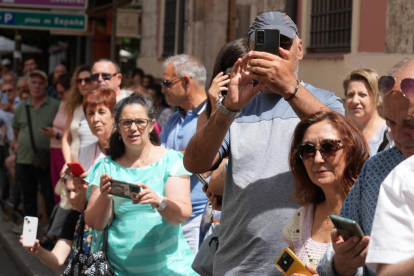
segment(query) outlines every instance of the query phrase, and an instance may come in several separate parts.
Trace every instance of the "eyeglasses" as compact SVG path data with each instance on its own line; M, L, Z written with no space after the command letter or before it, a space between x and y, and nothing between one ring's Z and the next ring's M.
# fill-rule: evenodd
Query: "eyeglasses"
M119 120L119 125L124 128L130 128L134 122L138 129L145 129L147 126L151 121L150 119L140 118L138 118L134 120L132 119L123 119Z
M100 75L102 75L102 79L105 81L107 81L111 79L113 77L119 74L120 73L113 73L115 74L107 73L96 73L91 75L91 80L94 81L98 81Z
M400 82L400 86L401 90L397 90L393 89L394 86L396 82L396 78L392 76L383 76L379 79L378 84L378 88L381 94L384 96L394 91L398 91L400 92L407 98L414 96L414 79L410 78L406 78L404 79Z
M3 92L8 93L10 93L14 91L14 89L9 89L7 90L3 90Z
M171 80L164 80L163 78L162 83L162 85L166 88L167 88L171 87L172 83L176 80L182 79L182 77L177 77L179 78L175 78Z
M79 78L76 80L77 84L82 84L82 83L84 80L85 84L89 84L92 80L91 77L86 77L88 78ZM99 77L99 73L97 78L98 79ZM103 78L104 80L104 75Z
M315 157L317 149L318 150L319 150L322 156L328 158L336 156L338 150L342 148L342 146L340 146L344 143L340 140L325 140L321 142L319 146L315 146L314 144L310 143L306 143L299 146L299 155L302 160L305 161Z

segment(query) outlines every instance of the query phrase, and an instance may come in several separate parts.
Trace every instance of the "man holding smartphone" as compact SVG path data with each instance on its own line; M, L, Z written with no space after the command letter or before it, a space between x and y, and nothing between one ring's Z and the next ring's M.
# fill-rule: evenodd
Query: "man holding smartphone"
M282 229L298 206L288 199L293 190L293 180L289 171L288 158L291 137L296 125L303 117L321 110L344 112L341 100L332 93L312 86L298 80L298 65L303 56L302 42L299 37L296 24L285 14L278 12L267 12L258 16L251 26L248 35L250 42L250 47L254 48L255 31L260 29L278 29L280 33L280 45L273 45L279 49L280 56L264 52L252 51L236 62L232 69L227 96L219 99L216 104L217 110L199 131L195 135L188 145L184 159L185 168L194 173L201 173L217 166L223 158L229 156L229 161L223 199L220 240L220 245L214 259L214 275L282 275L273 263L285 245L281 237ZM253 87L254 80L259 83Z
M398 63L389 71L387 75L380 78L378 86L383 99L384 107L384 116L390 129L388 140L395 142L395 146L372 157L366 161L357 180L344 202L341 211L340 216L354 220L359 224L366 236L361 239L354 237L345 241L334 228L332 235L332 244L319 264L317 269L320 276L363 276L376 275L376 272L365 266L367 253L371 248L370 237L381 184L391 171L406 158L414 155L414 128L412 127L414 119L414 98L412 80L414 76L414 58L406 58ZM383 246L380 255L391 258L390 251L386 251L387 246ZM372 256L370 262L375 263L382 263L382 258L376 261ZM393 229L397 229L394 224L389 224ZM373 256L379 255L378 248ZM404 275L399 273L386 275Z

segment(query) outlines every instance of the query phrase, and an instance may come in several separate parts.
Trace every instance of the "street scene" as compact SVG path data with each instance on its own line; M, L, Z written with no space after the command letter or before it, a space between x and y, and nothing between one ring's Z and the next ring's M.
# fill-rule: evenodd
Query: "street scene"
M0 0L0 276L58 276L63 275L128 276L179 275L226 276L277 275L361 276L414 275L413 187L414 167L414 2L403 0Z

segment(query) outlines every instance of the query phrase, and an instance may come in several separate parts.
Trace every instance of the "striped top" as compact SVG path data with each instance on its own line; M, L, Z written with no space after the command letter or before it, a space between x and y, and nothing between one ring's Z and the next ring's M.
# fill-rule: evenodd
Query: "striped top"
M156 209L152 209L150 204L143 205L139 204L134 205L131 200L113 196L114 218L108 232L108 257L117 275L197 275L191 268L194 256L184 237L181 226L170 226L161 216ZM109 156L99 161L91 170L85 181L92 185L99 186L101 174L107 173L117 180L132 183L144 183L160 195L165 195L165 184L170 176L191 175L184 169L182 154L169 149L160 160L147 166L139 168L125 168L113 161Z

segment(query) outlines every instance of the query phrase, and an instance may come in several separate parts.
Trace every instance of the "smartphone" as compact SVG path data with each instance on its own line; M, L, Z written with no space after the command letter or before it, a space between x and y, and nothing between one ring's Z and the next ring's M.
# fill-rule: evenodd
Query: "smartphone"
M345 241L354 236L356 236L360 238L361 239L365 236L363 232L357 222L353 220L334 215L329 216L335 227L338 231L340 235L344 238Z
M22 236L23 234L23 239L22 243L27 246L31 246L35 245L35 243L37 235L38 223L38 218L36 217L26 216L24 217L23 226L23 231Z
M195 175L200 182L204 185L207 185L208 187L208 183L207 181L203 176L199 174L195 174Z
M195 174L195 175L199 181L204 185L202 186L207 186L208 188L208 183L206 179L201 175L199 174ZM222 196L218 195L215 195L215 196L217 199L219 204L221 205L222 203Z
M77 162L73 162L71 163L67 163L67 165L70 170L74 176L78 176L82 175L85 171L81 164Z
M306 268L304 263L296 256L292 250L288 248L284 248L279 256L275 262L276 267L286 276L289 276L295 273L312 276L313 274Z
M109 193L110 194L116 196L134 200L136 200L137 196L140 191L141 187L140 187L135 184L125 182L113 179L110 180L111 185L111 189Z
M279 55L280 39L280 31L277 29L259 29L255 31L255 46L254 50L256 51L260 51L265 52L276 55Z

